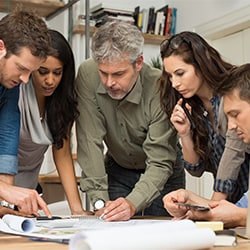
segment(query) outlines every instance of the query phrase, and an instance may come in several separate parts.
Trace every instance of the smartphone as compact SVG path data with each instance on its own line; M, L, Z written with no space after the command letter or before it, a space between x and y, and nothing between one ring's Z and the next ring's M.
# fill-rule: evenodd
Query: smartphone
M192 117L191 116L191 115L186 107L186 105L185 105L187 102L185 98L181 95L180 95L178 91L175 91L176 98L178 101L181 97L183 100L182 105L181 105L186 115L189 120L191 125L191 129L195 129L196 127L195 123L194 122Z
M209 211L210 209L210 207L208 206L204 206L191 204L187 203L175 202L176 205L183 206L189 208L194 209L198 211Z
M181 105L184 111L190 122L192 130L193 129L195 129L195 127L196 127L192 117L191 116L191 115L186 107L185 103L186 105L186 101L182 96L183 100L182 105Z

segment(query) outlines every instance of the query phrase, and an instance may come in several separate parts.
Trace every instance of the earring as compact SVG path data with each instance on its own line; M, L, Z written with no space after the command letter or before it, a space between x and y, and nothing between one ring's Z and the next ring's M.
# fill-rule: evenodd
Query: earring
M0 50L4 50L5 49L5 45L3 41L4 40L0 40Z

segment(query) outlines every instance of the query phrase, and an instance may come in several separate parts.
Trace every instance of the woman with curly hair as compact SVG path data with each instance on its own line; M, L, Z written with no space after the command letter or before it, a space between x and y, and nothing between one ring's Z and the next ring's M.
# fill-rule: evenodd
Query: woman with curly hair
M21 119L20 142L18 152L19 170L15 180L15 185L28 188L35 189L38 184L38 176L44 158L44 154L50 145L52 145L53 158L63 185L70 208L72 214L82 214L86 213L83 209L76 182L73 161L70 148L70 134L73 123L78 116L77 104L74 91L75 69L74 59L72 51L66 39L58 32L54 30L49 30L53 50L46 60L39 69L33 72L28 84L21 86L20 91L19 106L21 113Z
M215 178L214 185L214 193L213 198L218 200L227 198L229 201L236 202L248 188L248 170L249 156L247 153L245 159L245 145L237 136L234 131L227 131L227 121L223 111L223 105L222 98L218 95L216 90L223 81L228 75L231 69L235 66L223 60L219 53L205 41L202 37L195 33L186 31L178 34L174 35L169 39L164 40L161 45L161 55L164 67L160 83L161 102L164 109L179 134L183 157L184 167L191 175L199 177L206 171L211 172Z

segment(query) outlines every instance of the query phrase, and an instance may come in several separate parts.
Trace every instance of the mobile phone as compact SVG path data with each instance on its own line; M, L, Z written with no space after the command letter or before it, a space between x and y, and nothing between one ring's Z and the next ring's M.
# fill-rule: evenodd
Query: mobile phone
M176 99L179 100L181 97L183 101L181 106L183 109L191 125L191 129L195 129L196 127L195 123L191 115L186 107L186 103L187 103L186 99L181 95L180 95L178 91L175 90Z
M186 100L182 97L183 100L182 105L181 105L186 115L190 122L192 130L193 129L195 129L195 127L196 127L192 117L191 116L188 110L188 108L187 110L185 103L186 105Z
M176 205L183 206L189 208L194 209L198 211L209 211L210 209L210 207L208 206L204 206L191 204L187 203L175 202Z

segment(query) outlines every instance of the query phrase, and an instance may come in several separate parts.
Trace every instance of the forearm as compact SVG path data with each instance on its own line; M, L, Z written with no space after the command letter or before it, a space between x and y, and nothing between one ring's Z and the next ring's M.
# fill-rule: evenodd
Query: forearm
M180 138L182 147L183 159L191 164L195 164L198 163L200 157L199 156L194 150L194 144L192 139L191 134L185 136Z
M152 203L152 201L160 195L160 190L162 190L169 177L173 174L173 170L171 166L165 166L165 168L161 168L154 166L150 166L141 177L130 194L126 197L136 208L137 212L148 206L148 205Z
M70 150L68 149L63 148L59 150L53 149L54 158L57 169L64 189L65 194L69 204L70 209L72 214L78 214L82 212L83 211L80 197L77 185L75 173L74 165ZM64 142L64 147L66 147L68 143L69 142Z
M57 168L59 173L60 177L64 190L70 209L72 214L78 214L82 212L83 211L82 204L79 193L76 180L75 173L73 170L74 166L73 165L69 165L69 167L65 168L62 170L59 168Z
M4 182L8 184L13 185L14 183L14 176L13 175L5 174L0 174L0 181Z
M218 192L214 192L211 199L217 201L222 200L227 198L227 194L226 193Z

